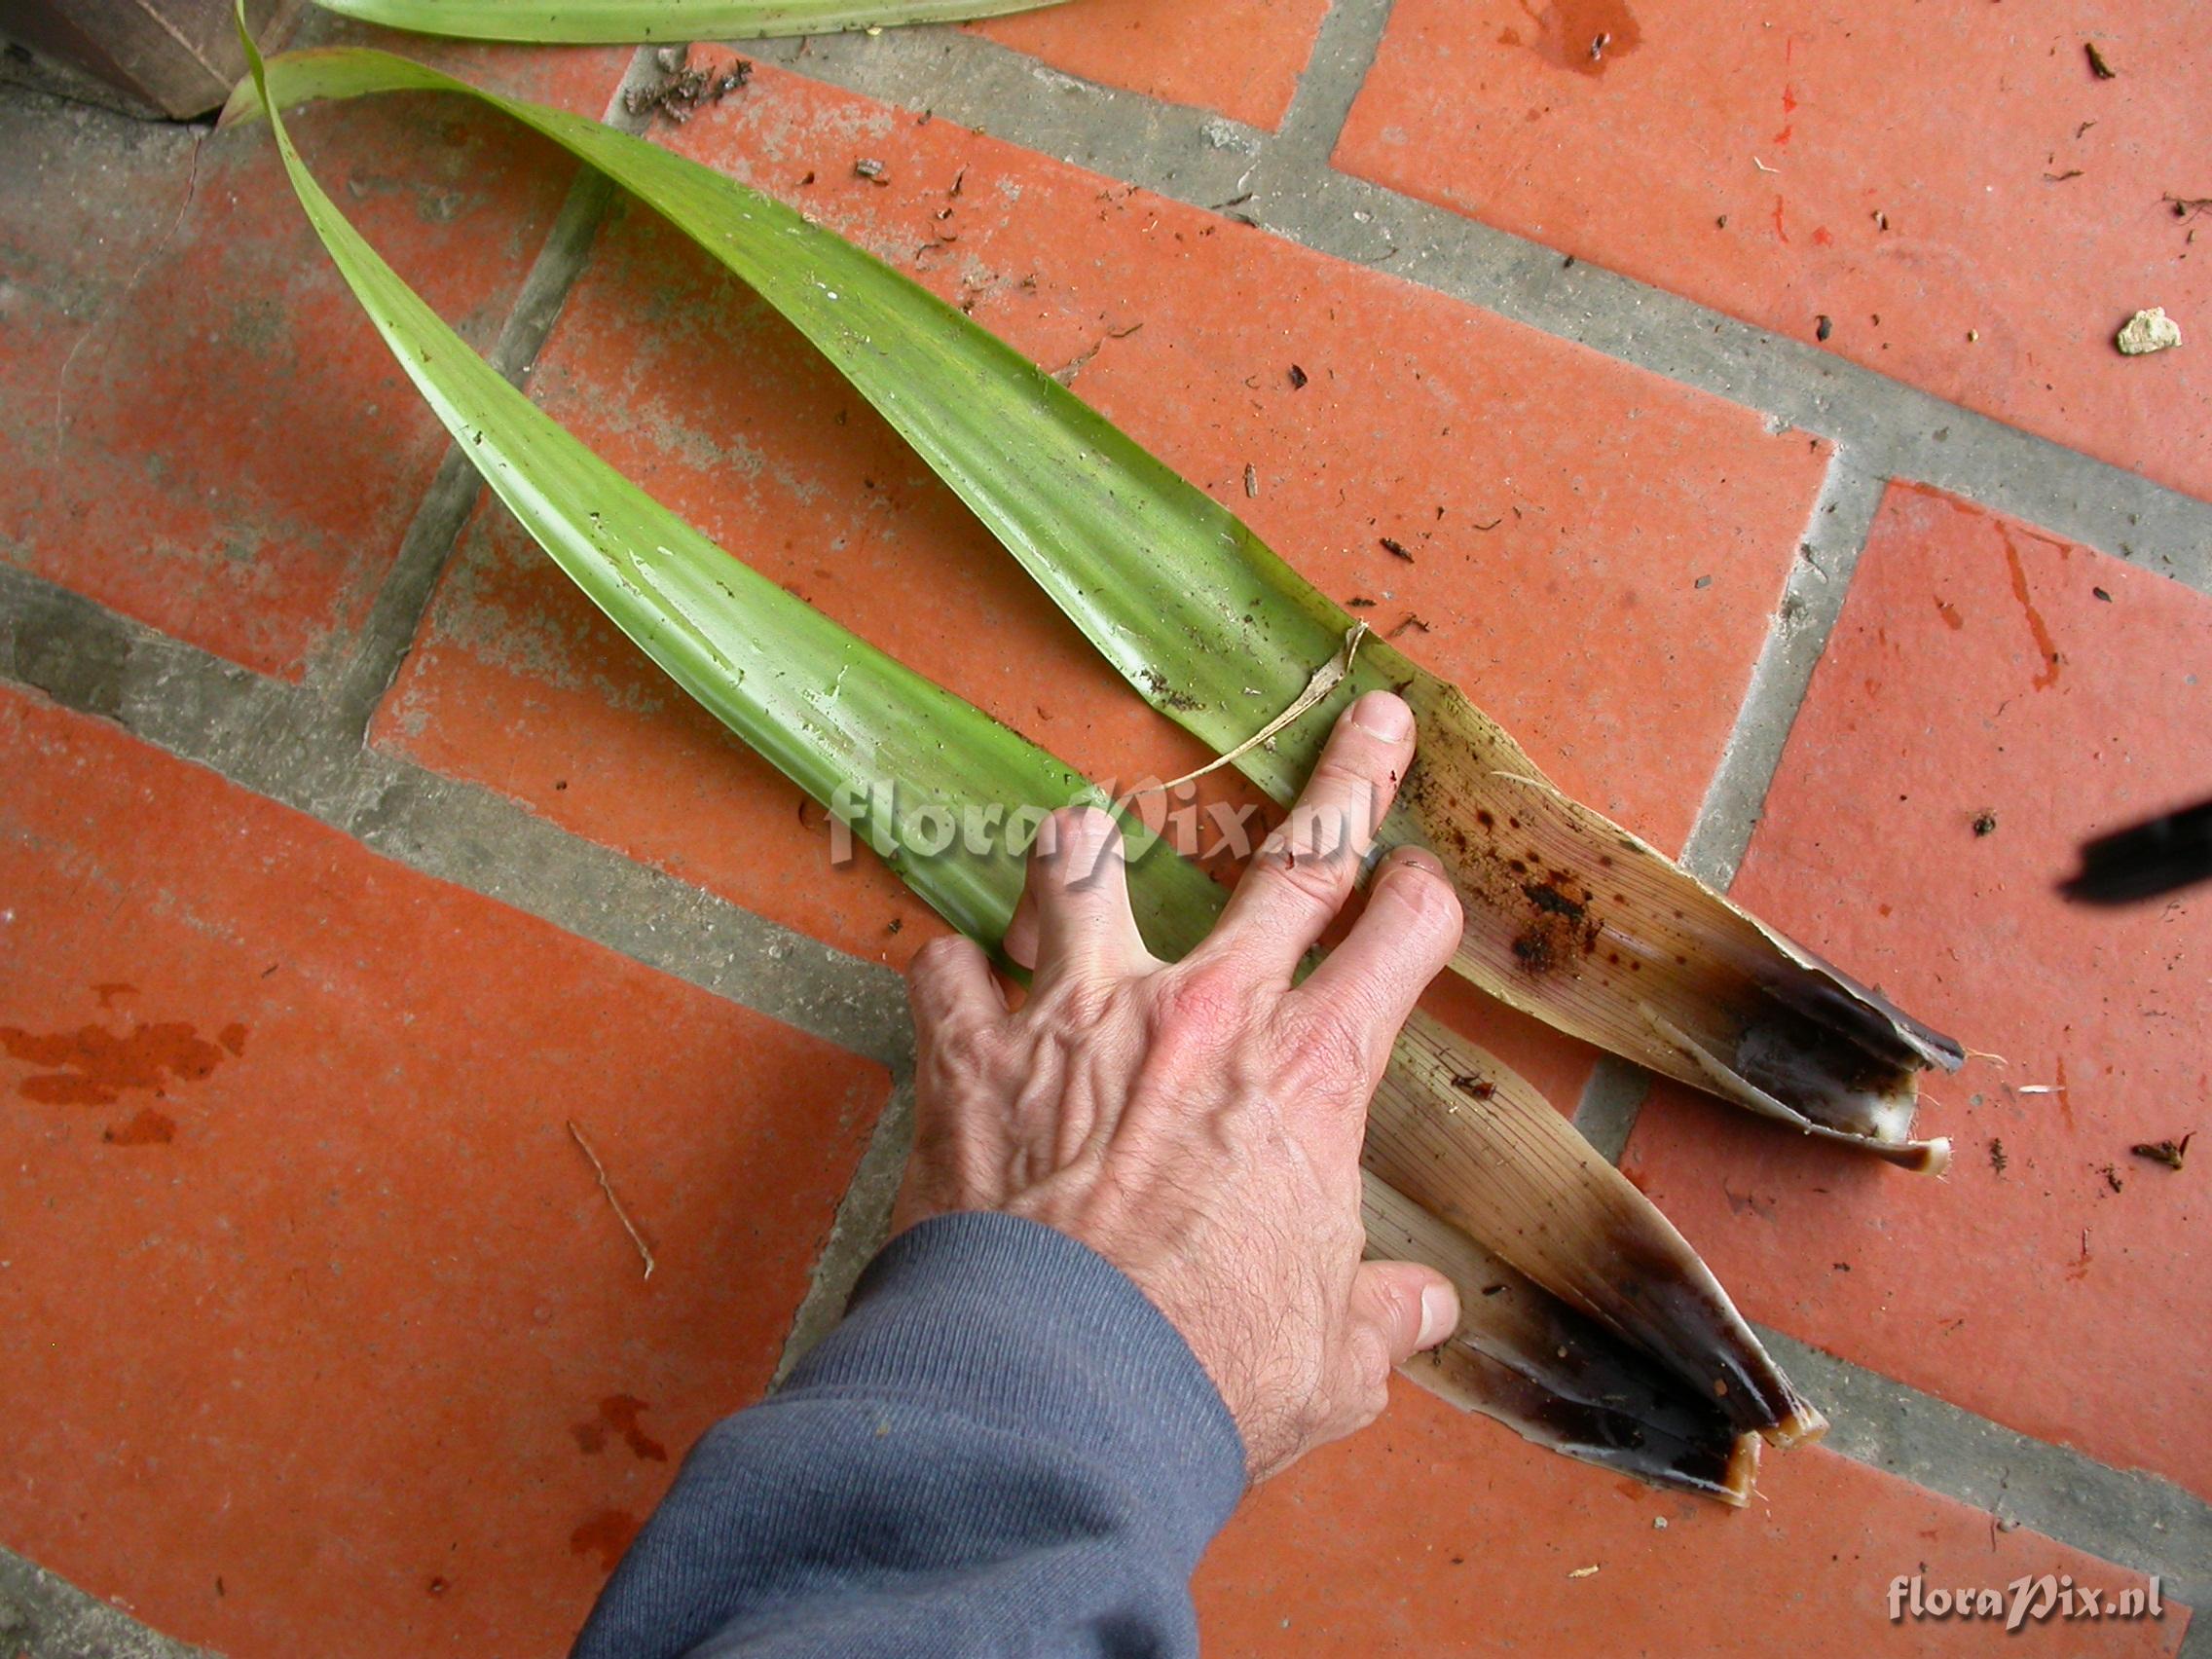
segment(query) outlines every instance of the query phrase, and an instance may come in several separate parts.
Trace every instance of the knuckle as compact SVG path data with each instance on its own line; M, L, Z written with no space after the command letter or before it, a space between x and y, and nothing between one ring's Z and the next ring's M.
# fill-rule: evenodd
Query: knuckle
M1363 1099L1370 1067L1371 1041L1366 1023L1345 1010L1326 1004L1293 1002L1285 1006L1286 1037L1298 1068L1312 1090L1329 1094L1360 1094Z
M964 960L971 945L961 935L947 934L930 940L913 957L906 970L907 983L918 989L926 989L940 982Z
M989 1075L995 1066L1002 1049L999 1030L990 1024L963 1022L940 1028L929 1036L924 1060L932 1076L940 1080L968 1080Z
M1316 850L1300 831L1287 828L1278 831L1260 849L1252 875L1309 907L1334 913L1348 894L1351 883L1352 864L1341 849L1333 854Z
M1155 977L1150 1021L1157 1035L1171 1032L1200 1035L1228 1031L1245 1014L1246 991L1231 975L1208 963L1181 968Z

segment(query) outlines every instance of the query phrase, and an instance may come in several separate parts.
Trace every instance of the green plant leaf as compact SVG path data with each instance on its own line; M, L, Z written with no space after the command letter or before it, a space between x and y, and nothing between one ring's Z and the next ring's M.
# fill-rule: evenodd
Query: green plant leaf
M924 817L955 828L1007 809L1103 799L1081 776L969 704L915 675L737 562L615 472L474 354L368 246L311 177L273 109L269 111L285 168L310 219L387 344L470 461L554 561L682 686L809 793L869 834L905 880L957 927L997 947L1019 889L1021 836L944 837ZM1790 1387L1689 1245L1522 1078L1435 1022L1418 1014L1401 1036L1371 1114L1369 1220L1377 1235L1448 1271L1484 1276L1464 1285L1464 1324L1429 1380L1547 1445L1658 1481L1744 1502L1759 1435L1785 1443L1819 1433L1823 1419ZM1132 900L1151 947L1172 960L1207 932L1225 896L1201 871L1126 818ZM292 55L265 66L249 48L253 91L234 96L230 120L264 111L273 76L281 105L332 89L472 88L400 58L365 51ZM1408 1200L1383 1185L1394 1176L1453 1214L1410 1224ZM562 128L591 125L539 109L535 116Z
M766 38L989 18L1060 4L1065 0L315 0L324 9L359 20L418 33L491 41L573 44L680 42Z
M489 93L385 54L295 54L286 96L345 95L405 85L469 92L552 138L645 201L750 285L799 329L954 490L1142 696L1222 753L1239 749L1272 711L1289 708L1354 621L1267 547L1227 508L1196 489L1026 358L901 274L762 193L593 121ZM1237 752L1235 763L1279 802L1292 800L1337 710L1368 688L1398 688L1419 716L1423 744L1383 837L1427 845L1452 873L1467 917L1456 969L1486 992L1579 1037L1800 1130L1931 1172L1947 1162L1948 1143L1911 1138L1919 1071L1962 1064L1964 1050L1732 904L1640 838L1556 790L1518 744L1460 692L1382 641L1370 641L1336 689L1266 746Z

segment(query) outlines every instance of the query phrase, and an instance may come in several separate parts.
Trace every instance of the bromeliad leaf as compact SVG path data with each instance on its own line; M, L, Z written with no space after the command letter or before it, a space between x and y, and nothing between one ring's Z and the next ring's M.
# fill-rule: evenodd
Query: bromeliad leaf
M325 9L356 19L419 33L493 41L580 44L755 39L988 18L1059 4L1064 0L315 0Z
M287 99L422 86L474 94L557 141L648 203L756 290L808 337L961 497L1141 695L1223 753L1279 801L1294 799L1334 713L1368 688L1400 688L1419 717L1422 747L1383 838L1426 844L1450 869L1467 914L1457 970L1487 992L1579 1037L1813 1135L1871 1150L1910 1168L1941 1169L1948 1143L1910 1138L1920 1070L1961 1065L1964 1050L1727 902L1641 839L1556 790L1515 741L1454 687L1382 641L1371 642L1329 696L1265 745L1248 749L1261 711L1292 706L1315 667L1334 658L1354 621L1235 519L1013 349L878 260L756 190L592 121L490 93L389 55L356 51L293 55L283 76Z
M1798 1397L1678 1233L1529 1087L1491 1056L1419 1015L1398 1042L1370 1122L1368 1217L1375 1248L1430 1262L1460 1279L1466 1320L1428 1377L1443 1391L1571 1454L1659 1482L1745 1502L1760 1436L1785 1443L1820 1432L1821 1416ZM912 887L971 936L997 946L1020 887L1019 835L946 838L919 827L925 810L963 824L1099 794L1061 763L956 697L906 670L734 560L623 479L478 358L362 240L307 172L275 112L270 112L283 163L312 223L401 365L480 472L560 567L686 690L818 799L865 829ZM1209 929L1224 896L1207 876L1128 822L1132 897L1148 941L1161 956L1178 957ZM234 114L261 109L273 80L281 105L316 87L436 86L446 78L381 55L317 55L262 64L248 46L254 92L234 98ZM1432 1216L1383 1182L1399 1178L1452 1213Z

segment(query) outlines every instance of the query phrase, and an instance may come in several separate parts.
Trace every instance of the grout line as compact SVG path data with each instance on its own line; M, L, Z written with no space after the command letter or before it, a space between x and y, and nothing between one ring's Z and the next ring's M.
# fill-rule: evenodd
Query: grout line
M1594 264L1565 262L1557 251L1326 166L1309 133L1323 117L1293 108L1287 142L1181 106L1074 81L982 38L922 27L817 38L756 55L810 79L909 108L933 110L970 128L1203 208L1235 198L1254 174L1269 174L1269 190L1242 207L1263 229L1328 256L1368 265L1659 375L1760 411L1851 451L1867 473L1934 484L2212 593L2212 505L1850 363L1812 344L1773 334ZM1345 58L1316 50L1316 73L1328 97L1378 0L1355 0L1340 21Z
M1702 880L1724 893L1731 884L1759 818L1812 676L1835 625L1886 487L1885 481L1856 464L1845 450L1835 450L1784 585L1784 594L1679 862ZM1608 1161L1618 1164L1655 1080L1647 1070L1608 1053L1596 1065L1573 1113L1575 1126Z
M1836 450L1786 578L1783 595L1728 739L1679 860L1707 884L1723 891L1730 885L1751 839L1813 674L1836 623L1886 489L1885 480L1856 464L1847 450Z
M2062 1445L2035 1439L1761 1325L1755 1333L1794 1382L1831 1417L1831 1426L1823 1444L1835 1452L2124 1567L2158 1575L2171 1598L2201 1608L2212 1596L2212 1504L2157 1476L2112 1467Z
M100 1600L10 1550L0 1546L0 1652L25 1659L217 1659L211 1650L191 1647L152 1629L123 1607Z
M360 630L310 668L308 686L358 742L364 742L375 714L413 646L442 573L483 490L481 476L458 445L450 444L403 536L400 549ZM618 193L605 175L579 162L563 202L486 359L518 388L525 385ZM623 130L642 133L649 118L628 112L625 93L653 72L649 49L636 51L600 119Z
M1612 1053L1601 1053L1571 1116L1572 1124L1607 1162L1618 1165L1655 1080L1653 1074L1634 1062Z
M1267 160L1270 173L1302 173L1327 167L1360 89L1372 68L1390 17L1393 0L1331 0L1280 130L1268 145Z
M1023 146L1112 177L1139 182L1172 198L1210 207L1243 192L1267 135L1242 124L1064 75L985 38L947 29L916 26L885 29L880 36L849 33L750 42L747 55L771 66L916 111L932 110L973 129L1011 138Z
M891 1213L913 1138L914 1088L909 1058L887 1102L838 1207L830 1229L817 1256L810 1286L795 1314L776 1367L772 1386L780 1385L790 1371L841 1318L858 1277L889 1236Z
M328 718L315 699L151 630L13 567L0 564L0 678L40 690L65 707L114 720L145 741L350 835L381 855L506 904L903 1073L912 1042L902 983L892 969L861 960L567 830L481 786L436 775L402 758L361 749L351 728Z

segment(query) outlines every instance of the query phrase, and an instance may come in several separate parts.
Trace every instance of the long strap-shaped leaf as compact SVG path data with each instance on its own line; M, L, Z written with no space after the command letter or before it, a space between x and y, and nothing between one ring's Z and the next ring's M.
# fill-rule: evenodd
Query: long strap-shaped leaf
M324 9L361 20L415 32L481 40L567 44L679 42L750 39L988 18L1059 4L1064 0L316 0Z
M1021 880L1015 844L979 846L918 830L921 809L946 810L959 823L982 807L1097 797L1073 772L969 705L920 679L737 563L622 478L491 370L370 250L310 176L273 115L283 162L313 225L398 360L487 480L564 571L675 680L810 793L872 832L906 881L960 927L995 945ZM1404 1247L1456 1274L1480 1261L1483 1282L1463 1282L1465 1316L1447 1388L1546 1443L1646 1477L1743 1501L1759 1434L1785 1443L1820 1431L1822 1419L1793 1392L1696 1255L1647 1200L1592 1152L1530 1087L1483 1051L1418 1015L1399 1042L1374 1110L1367 1156L1378 1170L1442 1196L1456 1212L1450 1222L1429 1217ZM1223 895L1202 873L1130 823L1133 896L1154 949L1177 956L1210 927ZM281 103L306 94L327 58L253 59L257 89L276 75ZM1371 1198L1368 1219L1385 1244L1405 1230L1385 1225L1391 1204ZM867 797L877 789L922 805L902 813ZM1495 1180L1500 1159L1525 1162L1524 1180Z
M287 79L306 97L412 86L472 92L554 139L651 204L796 325L966 501L1136 689L1161 711L1226 753L1254 735L1254 709L1287 708L1337 648L1352 619L1269 549L1227 509L1185 481L1012 348L883 263L758 191L592 121L494 94L381 53L298 54ZM1383 838L1427 844L1451 869L1467 916L1457 969L1485 990L1577 1036L1815 1135L1872 1150L1910 1168L1940 1169L1948 1144L1910 1139L1918 1070L1958 1067L1964 1051L1853 979L1758 923L1636 836L1555 790L1522 749L1459 691L1380 641L1367 644L1336 692L1268 745L1239 752L1236 764L1280 802L1293 798L1335 711L1366 688L1400 688L1419 716L1424 743Z

